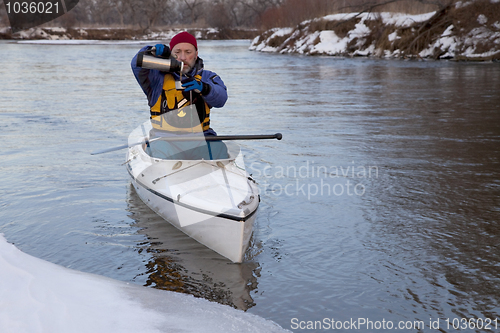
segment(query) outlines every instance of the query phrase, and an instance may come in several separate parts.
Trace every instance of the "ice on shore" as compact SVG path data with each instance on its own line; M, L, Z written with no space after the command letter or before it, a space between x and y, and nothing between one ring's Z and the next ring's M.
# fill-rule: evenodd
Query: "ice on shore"
M222 305L188 295L143 287L65 268L34 257L24 253L11 244L0 233L0 332L33 333L41 332L62 333L139 332L143 333L160 332L287 332L272 321Z

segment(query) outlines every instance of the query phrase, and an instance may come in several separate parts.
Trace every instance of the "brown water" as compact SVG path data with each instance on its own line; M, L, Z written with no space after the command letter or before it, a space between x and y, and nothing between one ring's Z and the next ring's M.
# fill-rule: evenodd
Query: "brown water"
M358 323L349 331L387 331L401 324L409 331L431 332L436 331L453 332L462 318L492 320L485 332L500 331L500 282L500 92L500 64L492 63L427 62L271 55L247 51L248 41L200 42L200 54L209 69L216 71L227 83L230 98L224 110L213 110L213 128L220 134L257 134L283 132L283 141L242 142L247 169L257 179L262 192L252 245L246 263L235 266L182 234L148 209L132 190L124 165L124 151L91 157L89 152L125 143L129 132L147 118L146 102L129 69L129 60L140 45L39 45L0 43L0 130L1 139L0 232L26 253L72 268L153 287L189 293L243 309L275 321L293 331L327 331L332 319ZM460 331L475 331L468 322ZM359 324L371 320L373 327ZM316 329L306 329L316 321Z

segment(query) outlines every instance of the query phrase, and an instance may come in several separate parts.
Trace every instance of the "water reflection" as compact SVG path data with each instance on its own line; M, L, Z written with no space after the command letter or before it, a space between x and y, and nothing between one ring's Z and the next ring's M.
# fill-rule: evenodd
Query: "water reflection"
M369 99L370 110L359 112L360 121L367 134L357 148L380 166L381 177L367 186L371 189L363 199L366 220L370 222L369 247L385 254L391 260L383 261L383 267L370 274L390 291L397 288L413 306L425 312L436 311L443 317L459 316L465 318L477 317L495 318L498 311L500 265L498 241L500 234L499 199L500 117L498 112L500 79L475 80L473 85L468 82L470 77L478 78L492 75L481 66L456 66L452 68L420 69L412 68L399 69L409 84L413 83L417 89L405 94L408 87L393 86L380 72L389 70L380 68L365 75L380 78L380 85L395 94L392 99ZM408 100L408 94L415 94L415 104ZM397 276L406 276L406 287Z
M218 254L195 241L171 225L156 214L145 205L130 185L127 190L127 209L131 218L135 221L134 226L139 228L139 234L145 235L149 241L139 244L140 251L147 251L151 256L146 265L146 272L139 275L147 275L146 286L150 286L155 288L190 294L243 310L247 310L256 304L250 294L257 288L260 265L251 258L240 264L234 264Z

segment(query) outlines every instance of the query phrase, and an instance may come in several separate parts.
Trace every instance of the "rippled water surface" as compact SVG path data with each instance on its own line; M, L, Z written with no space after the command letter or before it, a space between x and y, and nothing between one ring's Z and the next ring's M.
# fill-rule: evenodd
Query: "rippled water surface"
M296 332L307 331L307 321L366 319L376 322L424 323L418 331L439 331L429 326L440 318L440 331L454 332L445 319L482 318L500 318L500 64L488 63L428 62L272 55L247 51L248 41L200 41L200 54L208 68L218 73L228 86L229 100L224 109L213 109L212 126L220 134L258 134L283 132L283 141L242 141L247 170L258 180L262 197L247 262L235 265L183 235L147 208L132 189L124 165L124 150L92 157L89 152L125 143L129 132L148 118L147 103L130 70L129 61L142 44L44 45L0 42L0 136L2 144L0 151L0 232L23 251L60 265L142 285L188 293L256 313ZM327 325L316 324L316 331L326 331Z

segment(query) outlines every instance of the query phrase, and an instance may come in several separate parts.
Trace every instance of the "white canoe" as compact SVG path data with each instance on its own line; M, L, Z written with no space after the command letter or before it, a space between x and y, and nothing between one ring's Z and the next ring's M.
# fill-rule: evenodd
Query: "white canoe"
M230 158L215 160L172 160L153 158L146 153L144 144L133 144L148 139L149 129L141 125L130 134L126 163L134 187L141 200L155 212L174 226L200 243L236 263L242 262L249 245L256 213L260 200L257 186L245 170L240 147L232 142L226 142Z

